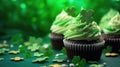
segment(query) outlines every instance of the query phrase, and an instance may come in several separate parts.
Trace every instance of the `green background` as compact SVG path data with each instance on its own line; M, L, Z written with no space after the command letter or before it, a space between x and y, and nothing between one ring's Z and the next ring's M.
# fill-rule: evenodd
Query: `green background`
M119 9L120 4L120 0L0 0L0 39L8 39L15 34L17 34L19 33L23 35L25 37L23 38L28 38L30 36L43 37L50 33L50 27L56 16L58 14L64 9L68 7L75 6L76 8L76 16L79 13L81 8L90 9L91 9L95 10L94 19L99 25L101 17L112 8L117 10L120 11L120 7Z

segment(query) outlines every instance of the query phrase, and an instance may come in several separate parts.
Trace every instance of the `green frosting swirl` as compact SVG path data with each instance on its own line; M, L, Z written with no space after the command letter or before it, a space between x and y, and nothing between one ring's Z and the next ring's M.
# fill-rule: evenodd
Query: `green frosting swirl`
M106 34L120 34L120 14L118 12L110 21L107 26L103 29L103 32Z
M50 30L55 33L62 34L67 30L66 25L67 27L70 23L69 20L70 22L73 18L73 17L69 15L63 10L59 15L58 14L55 20L52 25Z
M108 26L108 22L116 15L118 11L114 10L115 9L111 9L106 13L108 14L106 14L101 18L100 25L98 26L100 26L102 30L106 27L107 24Z
M75 22L67 27L70 29L64 33L64 37L65 39L78 40L94 40L100 38L101 34L100 28L97 24L97 23L93 21L94 22L90 23L85 22L83 23L77 20L72 21Z

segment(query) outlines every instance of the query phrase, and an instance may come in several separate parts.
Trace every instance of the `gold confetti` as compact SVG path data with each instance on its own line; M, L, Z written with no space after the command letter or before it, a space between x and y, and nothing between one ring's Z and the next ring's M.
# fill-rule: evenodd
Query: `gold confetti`
M108 57L115 57L119 55L118 53L106 53L105 56Z
M0 48L4 47L8 47L10 45L6 44L0 44Z
M59 64L51 64L53 65L49 65L49 67L63 67Z
M10 60L15 61L20 61L24 60L24 58L18 57L13 57L15 58L10 58Z
M11 54L17 54L21 52L18 51L12 50L7 53Z

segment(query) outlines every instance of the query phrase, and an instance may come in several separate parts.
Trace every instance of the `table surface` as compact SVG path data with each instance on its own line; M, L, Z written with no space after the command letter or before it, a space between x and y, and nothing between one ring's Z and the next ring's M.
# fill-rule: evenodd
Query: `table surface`
M32 57L30 58L25 58L25 53L21 53L16 55L10 54L9 55L6 51L6 53L2 55L0 55L0 58L4 58L4 60L2 61L0 61L0 67L41 67L45 66L49 67L50 64L65 64L69 65L71 63L66 62L60 63L56 63L52 62L52 61L55 56L54 54L50 59L49 58L46 62L40 63L32 63L32 59L33 60L37 58L33 56L33 52L32 55ZM104 67L120 67L120 55L117 57L105 57L104 53L103 55L102 53L101 60L100 59L99 64L101 64L105 62L106 64L106 66ZM22 57L25 59L23 61L17 62L12 61L9 59L17 56ZM49 43L50 41L51 40L46 37L45 40L44 38L45 43ZM16 46L12 48L8 48L11 50L18 50L18 45L16 48ZM55 54L60 53L60 51L55 51L54 49ZM87 64L86 67L89 67L89 64Z
M50 59L45 62L41 63L32 63L32 59L33 60L36 58L32 56L31 58L25 58L24 60L24 61L15 62L10 60L10 58L15 57L17 56L22 57L24 58L25 56L24 53L21 53L16 55L5 53L4 55L0 55L0 58L4 58L4 60L2 61L0 61L0 67L26 67L24 66L29 67L42 67L46 65L48 67L49 67L49 64L57 64L53 62L52 63L52 58L53 60L54 56L50 58ZM105 57L104 53L103 55L102 53L101 60L100 59L99 63L104 63L104 61L107 65L104 67L120 67L120 56L116 57ZM62 64L70 64L66 62L62 62L64 63L59 63ZM55 53L59 53L61 51L55 51ZM89 67L89 63L88 65L85 67Z

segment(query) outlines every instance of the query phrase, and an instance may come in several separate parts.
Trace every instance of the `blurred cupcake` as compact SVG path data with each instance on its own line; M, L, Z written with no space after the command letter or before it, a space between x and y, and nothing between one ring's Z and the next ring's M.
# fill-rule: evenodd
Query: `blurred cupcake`
M70 15L69 14L73 12L74 12L74 8L70 8L68 9L65 11L66 10L62 10L62 12L56 16L56 18L52 25L50 29L51 31L50 37L52 44L53 48L57 50L61 50L62 49L64 45L63 44L63 33L68 29L66 27L70 24L69 21L70 21L74 18Z
M104 32L103 36L106 42L105 45L107 46L109 46L107 45L112 46L112 52L118 52L118 51L120 48L120 15L118 12L109 22L106 26L107 27L103 28L103 32Z
M103 31L104 26L105 28L106 26L111 19L117 14L117 11L113 9L111 9L107 12L108 13L104 15L101 19L100 23L100 27Z
M81 56L79 57L84 58L88 61L98 61L100 59L103 47L105 41L103 40L101 36L101 32L99 27L95 21L94 23L92 16L93 12L92 10L86 11L87 10L82 10L81 13L81 15L80 15L75 19L72 21L73 23L67 27L70 29L64 33L64 37L65 39L63 40L65 47L67 51L67 55L69 59L71 59L75 56Z

